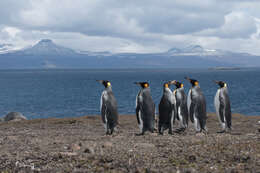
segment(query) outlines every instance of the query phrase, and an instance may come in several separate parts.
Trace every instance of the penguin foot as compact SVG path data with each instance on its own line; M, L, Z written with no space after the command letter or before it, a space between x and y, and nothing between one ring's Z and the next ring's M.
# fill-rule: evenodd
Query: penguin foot
M135 136L143 136L144 135L143 131L142 133L136 133Z
M178 129L177 129L173 132L177 133L181 133L185 131L185 128L180 128Z
M159 131L158 133L159 135L163 135L163 131Z
M224 130L220 130L222 131L218 131L217 133L225 133L227 131Z

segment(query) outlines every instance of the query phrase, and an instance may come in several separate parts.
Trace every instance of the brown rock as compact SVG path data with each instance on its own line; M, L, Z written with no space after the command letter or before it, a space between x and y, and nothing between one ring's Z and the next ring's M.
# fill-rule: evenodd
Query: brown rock
M105 142L102 146L104 148L112 148L113 147L113 143L109 142Z

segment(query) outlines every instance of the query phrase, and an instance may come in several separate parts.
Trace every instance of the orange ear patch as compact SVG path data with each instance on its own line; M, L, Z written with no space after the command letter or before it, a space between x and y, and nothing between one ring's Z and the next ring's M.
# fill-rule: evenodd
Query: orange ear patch
M169 86L167 83L165 84L164 85L165 88L169 88Z
M196 86L199 84L197 81L193 84Z
M111 83L109 82L107 82L107 86L111 86Z
M149 87L149 86L146 82L144 85L145 88Z
M185 86L182 84L179 86L182 88Z

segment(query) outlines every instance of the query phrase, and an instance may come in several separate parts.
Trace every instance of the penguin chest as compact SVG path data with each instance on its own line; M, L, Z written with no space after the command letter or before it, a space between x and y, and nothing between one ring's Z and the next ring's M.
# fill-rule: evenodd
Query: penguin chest
M214 100L214 104L216 111L216 112L219 117L220 100L219 101L220 97L220 91L221 93L220 89L218 89L215 96Z
M101 111L104 103L105 105L105 101L106 103L108 99L108 95L107 91L103 91L100 99L100 109Z

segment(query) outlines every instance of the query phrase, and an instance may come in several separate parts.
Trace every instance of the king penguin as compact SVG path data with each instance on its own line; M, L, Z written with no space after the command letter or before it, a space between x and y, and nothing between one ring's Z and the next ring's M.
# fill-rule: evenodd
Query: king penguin
M175 118L175 107L176 101L174 96L172 93L171 89L169 88L170 84L170 82L166 82L163 86L163 95L160 101L159 106L159 119L158 126L159 134L163 135L163 131L167 129L169 130L168 133L171 134L172 134L172 130Z
M184 86L183 84L179 82L174 80L175 81L171 81L171 84L173 84L177 87L176 88L173 92L173 94L176 100L176 112L177 110L176 117L178 121L179 119L180 125L180 129L176 130L179 131L185 131L185 130L188 126L188 119L189 121L188 115L187 98L187 97L184 91Z
M144 135L145 132L149 130L149 131L153 133L154 129L155 117L155 105L152 98L150 89L149 84L148 82L136 82L134 83L141 86L141 88L136 98L136 111L137 121L139 125L140 131L141 133L138 135Z
M106 80L98 80L98 82L99 82L105 86L105 88L102 93L100 101L100 109L101 113L102 121L104 125L106 133L106 135L112 135L114 130L114 129L118 123L118 117L117 102L114 95L112 91L112 87L110 82Z
M186 77L185 79L186 79L190 82L192 86L190 90L189 90L187 102L188 110L188 112L190 116L191 122L194 123L195 128L196 132L202 132L202 130L207 131L206 126L207 113L206 110L206 101L204 96L200 88L199 83L198 81L194 79L190 79Z
M228 93L227 85L225 82L221 81L215 81L219 86L220 87L217 91L215 96L214 103L216 111L216 113L219 119L220 124L221 124L222 131L221 131L218 133L222 133L226 131L227 130L231 131L231 119L232 115L231 114L231 110L230 101Z

